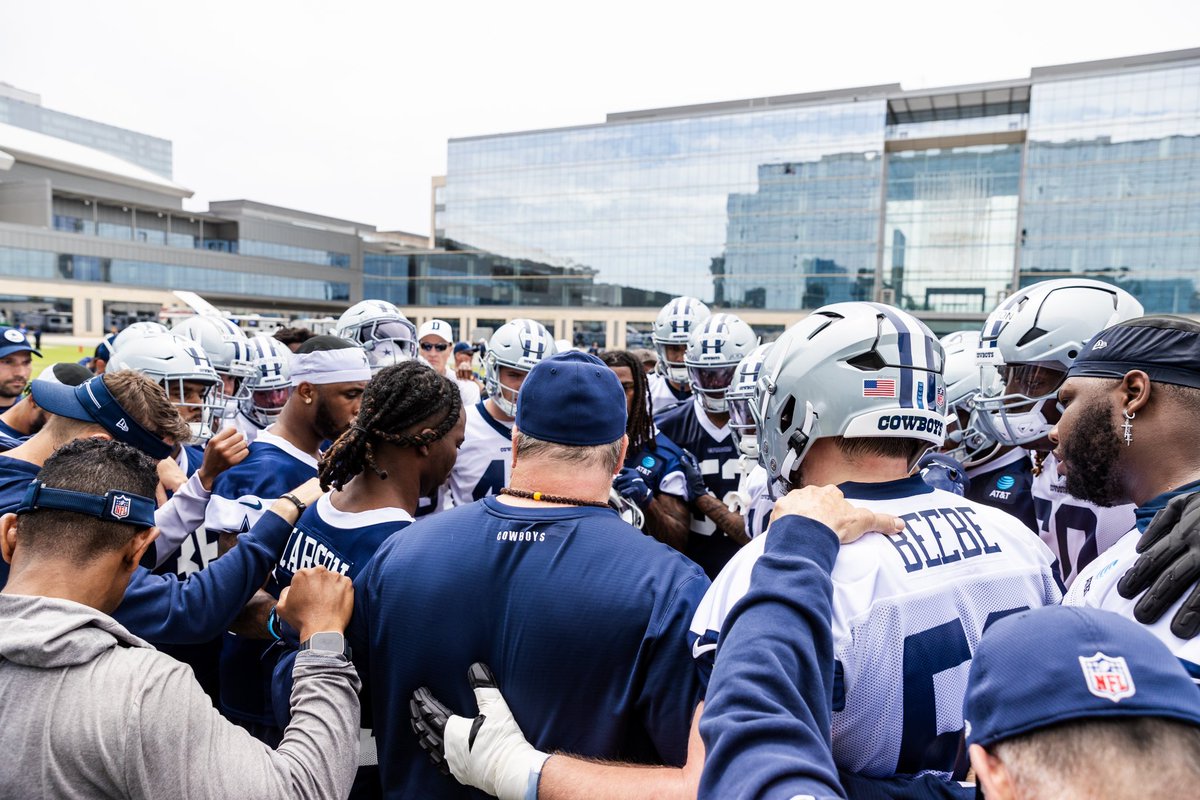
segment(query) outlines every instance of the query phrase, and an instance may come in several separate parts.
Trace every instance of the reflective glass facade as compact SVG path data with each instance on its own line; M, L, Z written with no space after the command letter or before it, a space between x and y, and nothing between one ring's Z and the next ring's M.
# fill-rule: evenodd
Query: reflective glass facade
M332 301L350 301L350 284L346 283L213 269L201 267L23 249L0 247L0 275L19 278L85 281L170 289L184 289L200 292Z
M910 310L961 313L988 313L1011 285L1016 242L1018 198L1022 153L1020 144L899 151L888 154L886 218L884 232L883 281L895 304Z
M466 252L413 262L377 280L368 269L364 289L388 289L414 303L524 303L529 273L556 269L559 291L529 291L529 302L587 304L587 292L570 288L579 278L621 289L636 288L649 297L687 293L724 307L802 310L841 300L879 298L937 318L977 319L1017 286L1048 277L1083 274L1119 283L1141 298L1148 310L1200 314L1195 281L1200 270L1200 51L1035 70L1030 79L915 93L885 87L818 98L787 98L619 116L602 125L450 141L444 191L435 196L438 233L446 247ZM527 265L505 273L504 263Z
M449 142L444 237L455 246L560 268L594 270L596 282L637 289L762 305L764 297L786 289L793 298L832 296L856 289L863 269L869 285L856 290L873 291L886 102L882 99L624 123ZM792 174L782 174L787 164L805 165ZM818 282L806 291L809 276Z
M1200 269L1200 63L1165 68L1034 84L1021 219L1021 283L1073 274L1085 274L1114 282L1134 293L1151 312L1200 313L1196 282Z

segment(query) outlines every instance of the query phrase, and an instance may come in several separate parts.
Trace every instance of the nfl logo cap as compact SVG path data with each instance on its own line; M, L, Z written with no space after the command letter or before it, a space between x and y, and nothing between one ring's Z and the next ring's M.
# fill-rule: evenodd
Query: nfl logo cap
M971 665L964 705L966 743L988 745L1065 721L1089 718L1162 717L1200 726L1200 692L1171 650L1144 627L1112 612L1085 608L1052 606L1007 616L993 624L981 638Z
M25 334L18 329L10 326L0 326L0 358L21 352L29 352L41 358L40 353L30 344Z
M427 336L433 335L441 338L444 342L453 343L454 339L451 327L448 322L438 319L431 319L423 324L418 331L417 339L419 341Z
M577 351L567 351L542 360L530 371L519 390L515 425L522 432L539 440L573 446L596 446L611 443L621 438L626 432L627 413L625 393L615 373L597 357Z

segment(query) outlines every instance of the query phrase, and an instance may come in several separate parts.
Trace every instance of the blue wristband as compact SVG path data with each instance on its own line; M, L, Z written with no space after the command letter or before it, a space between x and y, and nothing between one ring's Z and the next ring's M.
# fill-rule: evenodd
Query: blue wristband
M282 637L277 626L279 622L277 614L276 607L272 607L266 622L266 627L267 631L274 641L280 641Z

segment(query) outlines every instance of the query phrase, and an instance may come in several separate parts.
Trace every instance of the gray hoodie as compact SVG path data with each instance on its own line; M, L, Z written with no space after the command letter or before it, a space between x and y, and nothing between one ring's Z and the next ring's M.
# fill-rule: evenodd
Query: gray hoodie
M0 798L26 800L41 798L346 798L356 771L359 721L358 678L353 666L333 654L305 651L296 658L290 722L279 748L272 750L220 716L195 680L190 668L159 652L101 612L65 599L0 594Z

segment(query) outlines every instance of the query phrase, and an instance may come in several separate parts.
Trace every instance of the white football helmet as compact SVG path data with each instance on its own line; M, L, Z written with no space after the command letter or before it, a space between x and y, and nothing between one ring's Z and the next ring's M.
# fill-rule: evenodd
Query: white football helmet
M634 503L620 494L616 489L610 489L609 506L615 510L623 521L640 530L644 528L645 518L644 512Z
M196 315L181 321L170 331L173 335L193 343L206 353L219 376L231 378L233 386L232 394L226 393L222 384L223 400L227 416L237 411L236 403L248 396L248 387L246 381L255 371L250 359L249 342L242 330L230 320L218 316Z
M976 360L980 337L979 331L967 330L948 334L941 339L944 351L944 380L946 388L946 441L944 451L967 468L978 466L992 458L1003 447L979 425L975 403L983 380L987 380L990 388L999 376L994 368L981 369Z
M741 453L750 459L757 460L759 449L754 419L750 406L757 398L757 384L763 363L772 343L766 343L758 346L737 364L732 383L727 390L725 396L730 416L729 424L732 435Z
M111 350L115 352L128 343L139 339L155 336L166 335L170 333L169 329L157 322L149 321L140 321L129 325L120 331L112 341Z
M687 386L688 376L686 363L669 361L665 349L666 345L686 346L692 329L709 318L711 313L708 307L701 301L693 297L681 296L673 299L660 310L654 324L652 336L658 357L657 372L676 384Z
M738 363L758 345L758 338L751 327L735 315L720 313L710 316L690 332L685 357L685 364L692 389L700 399L702 406L713 413L727 412L726 391L732 382Z
M353 306L341 315L337 323L334 335L360 345L366 352L373 371L415 358L417 354L416 327L393 303L380 300L363 300Z
M542 360L556 354L557 350L553 337L541 323L528 319L515 319L500 327L493 335L487 345L487 351L483 359L485 371L485 387L489 396L506 415L515 418L518 394L499 381L499 370L501 366L527 372Z
M1088 279L1074 278L1039 282L1011 295L989 316L982 330L977 358L982 367L993 366L1000 371L1001 388L983 386L976 402L980 425L988 435L1005 445L1026 445L1045 438L1052 426L1045 413L1048 404L1056 404L1057 390L1086 342L1105 328L1143 314L1142 304L1126 291L1110 284Z
M760 371L757 402L750 404L756 420L761 463L768 472L768 487L774 497L792 488L793 473L816 439L828 437L869 438L876 437L916 439L937 447L943 443L945 398L941 344L920 320L899 309L879 303L847 302L824 306L787 330L772 346ZM912 467L923 453L916 453Z
M248 340L248 346L253 374L245 380L247 386L245 395L239 402L241 413L262 427L272 424L278 417L292 392L290 370L291 350L270 335L260 334Z
M166 393L168 398L188 423L192 433L191 444L203 443L214 434L214 422L220 420L224 406L221 397L221 381L203 350L194 344L169 335L152 335L142 338L126 338L114 352L108 366L109 371L127 369L136 371L159 383ZM186 383L200 384L203 388L196 401L190 401Z

